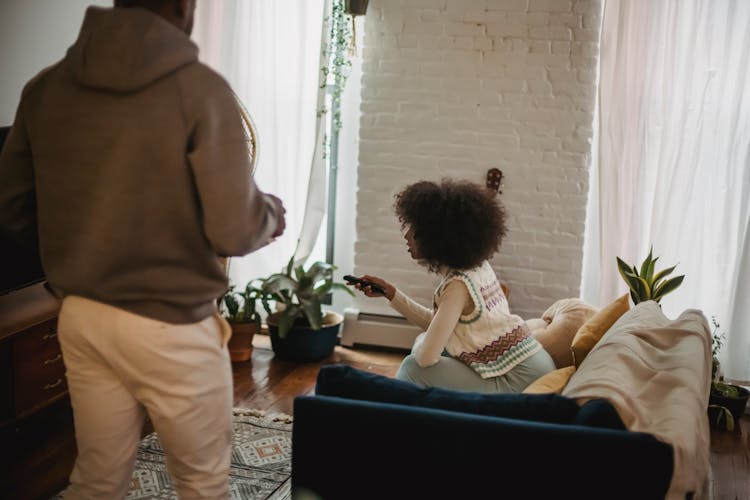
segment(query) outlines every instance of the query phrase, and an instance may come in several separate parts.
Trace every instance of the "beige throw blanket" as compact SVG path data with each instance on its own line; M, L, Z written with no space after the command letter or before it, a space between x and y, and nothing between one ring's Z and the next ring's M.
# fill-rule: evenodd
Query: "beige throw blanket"
M709 432L706 414L710 384L711 362L711 340L709 327L704 315L698 310L686 310L675 320L666 319L657 303L650 301L636 306L617 321L588 355L579 370L572 376L562 395L585 401L594 398L603 398L612 402L628 430L649 433L674 447L674 471L667 498L684 499L687 492L695 492L698 498L702 494L709 468Z

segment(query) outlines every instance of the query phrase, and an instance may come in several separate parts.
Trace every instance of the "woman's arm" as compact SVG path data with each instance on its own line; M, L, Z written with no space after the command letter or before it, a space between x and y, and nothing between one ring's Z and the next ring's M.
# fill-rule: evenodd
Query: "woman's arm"
M433 311L419 304L389 283L383 279L376 276L366 274L360 278L373 283L379 286L384 290L383 294L376 292L369 286L358 283L353 285L364 293L369 297L379 297L383 296L388 299L391 307L404 316L410 323L423 329L427 329L433 317Z
M433 319L433 311L423 306L412 299L399 290L396 289L393 297L389 303L391 307L401 314L412 324L426 331Z
M424 367L433 365L438 362L450 336L454 330L463 312L469 305L473 305L466 286L461 280L455 280L448 284L441 295L437 310L425 333L420 335L415 342L412 352L419 366Z

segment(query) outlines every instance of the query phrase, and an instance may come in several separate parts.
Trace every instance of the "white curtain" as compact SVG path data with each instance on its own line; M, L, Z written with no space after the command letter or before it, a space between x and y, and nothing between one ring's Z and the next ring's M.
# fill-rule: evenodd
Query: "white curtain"
M325 0L301 0L282 2L275 0L214 0L198 2L193 37L200 49L200 59L225 77L247 109L256 126L258 160L254 179L263 191L279 196L285 204L287 226L284 235L268 246L245 257L230 259L230 280L241 286L252 279L266 276L281 269L293 254L300 238L298 257L305 257L313 250L325 212L326 175L320 149L322 137L316 117L322 95L319 88Z
M750 2L743 0L605 0L601 40L599 102L584 253L582 298L602 306L628 290L616 269L616 255L633 264L640 264L653 244L658 269L678 264L673 276L685 274L683 285L660 301L666 315L674 318L685 308L700 308L709 320L715 315L728 339L720 359L726 377L743 381L750 381L750 28Z

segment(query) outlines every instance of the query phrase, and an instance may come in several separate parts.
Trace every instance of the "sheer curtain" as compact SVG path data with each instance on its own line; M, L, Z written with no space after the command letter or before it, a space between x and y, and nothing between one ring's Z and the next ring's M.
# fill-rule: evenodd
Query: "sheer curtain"
M256 127L258 155L254 179L262 190L279 196L285 204L287 228L284 235L268 246L245 257L230 259L230 280L242 287L248 280L280 271L293 254L300 238L300 249L296 255L304 257L313 250L325 210L325 169L322 158L320 120L316 117L322 95L319 86L325 0L301 0L282 2L275 0L224 0L198 2L193 37L200 49L200 59L225 77L248 111Z
M685 274L683 285L660 301L666 316L675 317L685 308L700 308L709 320L715 315L728 339L720 358L725 376L737 380L750 381L750 29L750 2L738 0L663 0L657 1L605 0L601 37L599 103L584 252L582 298L602 306L628 290L616 269L616 255L632 264L642 262L653 243L658 269L678 264L673 275Z

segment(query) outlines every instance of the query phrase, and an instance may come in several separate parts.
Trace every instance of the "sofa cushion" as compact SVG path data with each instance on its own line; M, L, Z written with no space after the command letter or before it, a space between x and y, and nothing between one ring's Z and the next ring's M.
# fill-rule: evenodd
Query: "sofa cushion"
M555 394L485 394L436 388L424 388L411 383L367 372L345 365L326 365L321 368L317 379L316 394L376 402L390 403L471 413L475 414L554 423L572 423L577 415L578 407L574 400Z
M571 348L574 364L577 369L591 350L610 328L623 314L629 310L629 294L624 294L596 313L581 326L576 333L571 345Z
M575 366L569 366L547 373L539 378L522 391L525 394L560 394L570 378L576 370Z
M543 313L542 318L526 320L527 325L531 331L533 336L551 356L557 368L561 368L574 365L571 349L572 341L580 327L596 313L597 309L579 298L568 298L556 301Z
M574 420L573 424L595 427L612 429L617 430L627 430L619 415L614 407L610 402L604 399L592 399L583 404L579 410Z

